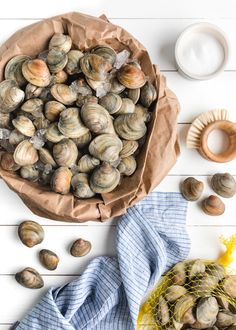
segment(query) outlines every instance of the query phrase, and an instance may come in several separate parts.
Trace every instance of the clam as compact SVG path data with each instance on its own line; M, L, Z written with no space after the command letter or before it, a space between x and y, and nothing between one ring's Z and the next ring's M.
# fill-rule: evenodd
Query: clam
M146 134L147 128L144 121L141 117L134 113L132 114L119 115L115 120L114 123L115 130L120 137L126 140L136 140L140 139Z
M63 70L59 71L58 72L53 74L52 77L52 82L50 83L55 84L62 84L66 82L68 78L68 74Z
M89 183L89 179L88 174L84 173L76 173L72 178L71 184L73 189L73 195L79 198L90 198L94 196L95 194L91 189Z
M155 320L159 325L164 326L170 321L170 314L168 305L166 301L162 295L158 298L157 305L154 317L155 317Z
M217 316L216 326L220 327L218 328L223 328L231 326L236 324L236 315L228 311L222 310L224 311L220 311Z
M43 129L47 129L49 127L50 123L51 122L42 115L41 117L37 118L33 121L34 126L38 129L37 130Z
M122 174L126 176L130 176L135 172L137 165L135 158L133 156L129 156L125 158L122 158L121 162L119 163L118 167L117 167L121 174Z
M205 297L200 299L198 302L196 310L196 315L197 321L201 323L202 324L208 325L209 324L214 324L216 320L216 317L219 311L219 309L217 301L215 297L209 296L211 297Z
M60 33L55 33L52 37L49 43L49 50L51 49L55 49L61 51L65 53L68 53L70 50L72 45L72 41L71 36Z
M68 60L67 64L65 68L65 70L69 75L73 75L81 72L80 65L80 60L84 55L81 51L77 50L70 50L68 53Z
M116 188L120 181L120 172L109 164L110 163L103 163L100 167L96 168L93 172L90 179L90 186L92 190L96 193L107 193L112 191Z
M127 97L132 100L135 105L138 101L140 97L140 88L136 88L138 89L128 89L127 92Z
M194 201L198 200L201 196L204 188L204 186L203 182L199 181L193 177L189 177L183 181L181 185L181 192L185 199L189 201Z
M122 140L122 144L123 144L122 150L121 150L119 155L121 158L125 158L130 156L134 154L138 148L139 146L138 142L134 140L132 141L126 140Z
M100 163L99 159L93 157L88 154L87 154L83 156L82 156L78 162L78 171L82 173L87 173L91 172L94 168L100 164Z
M225 205L222 200L218 197L214 195L210 195L209 197L203 200L202 204L202 208L205 213L212 216L218 216L223 214L225 210Z
M102 57L107 61L113 66L116 60L116 56L117 56L115 51L112 47L105 45L99 45L97 46L91 50L91 52L98 55Z
M79 149L82 148L86 147L91 141L92 140L92 136L89 130L86 133L79 137L74 139L72 139L75 143Z
M42 242L44 238L44 231L42 226L36 222L34 221L25 221L21 223L18 228L18 234L23 244L30 248Z
M58 126L59 125L55 122L54 121L47 129L45 135L47 140L53 143L57 143L64 139L65 138L63 134L59 131Z
M212 263L208 265L206 265L206 273L207 273L218 278L220 282L226 275L226 272L224 266L221 265L217 263Z
M205 271L205 265L203 261L199 259L193 261L189 263L188 264L188 278L191 279L200 274L203 274Z
M117 73L117 77L120 83L126 87L130 89L134 89L141 88L146 83L146 79L145 75L141 69L135 66L130 64L125 64L127 65L122 66L120 70Z
M11 131L9 138L9 143L12 145L17 145L21 142L26 139L26 136L21 133L16 129L15 129Z
M191 308L195 305L196 298L193 296L189 294L186 294L178 299L175 305L174 309L174 313L176 321L182 323L185 313Z
M1 166L4 170L11 171L16 171L21 167L14 161L13 154L9 152L3 152L3 154L1 156L0 162Z
M112 66L109 61L106 60L102 57L98 55L94 54L85 54L80 60L80 65L81 69L85 76L93 80L98 81L104 81L107 77L108 73L112 68Z
M219 306L221 309L229 310L230 305L228 300L227 298L223 296L220 296L216 298Z
M114 93L109 93L104 96L100 98L99 103L102 106L110 113L108 114L113 114L118 112L122 105L122 98L118 95Z
M39 172L37 168L33 165L25 165L27 166L22 166L20 169L20 175L21 177L30 181L35 182L38 180L39 176Z
M73 243L70 250L71 255L75 257L81 257L87 255L91 250L92 246L90 242L81 238L73 242Z
M118 94L122 93L125 89L125 86L119 82L117 78L116 77L112 77L110 80L111 87L110 88L110 92L117 94Z
M82 108L80 113L83 121L87 128L92 132L97 134L108 133L114 133L114 127L113 129L112 119L108 112L101 105L94 103L86 103Z
M166 290L165 295L165 299L169 302L173 302L175 301L187 293L187 291L185 287L178 285L172 285Z
M17 273L16 272L15 278L18 283L27 288L34 289L38 289L43 287L44 286L44 282L41 276L35 269L28 267L21 271Z
M66 65L68 61L68 59L67 54L59 50L53 48L48 52L47 59L47 64L49 69L51 73L57 73L63 70Z
M60 166L70 167L74 164L75 164L79 155L78 149L73 141L69 139L64 139L53 146L53 156L56 163Z
M14 111L21 103L24 99L25 94L22 90L18 88L17 83L13 80L5 80L0 83L0 112L4 113L8 113Z
M127 114L134 113L135 109L135 105L131 99L127 98L122 98L122 103L120 107L116 113L117 114Z
M55 270L57 268L59 261L59 259L57 255L53 252L47 249L44 249L39 252L39 259L41 263L46 269L51 270Z
M141 118L145 121L143 122L149 122L151 118L151 112L148 111L148 109L139 104L136 104L135 107L134 113L135 113Z
M49 150L45 148L40 148L38 152L39 152L39 157L40 161L46 165L46 164L50 164L53 167L57 167L57 165L54 159Z
M41 87L45 87L49 85L51 81L51 77L50 72L46 64L43 60L39 59L32 59L34 60L29 60L24 62L22 66L22 72L25 79L30 83L36 86Z
M82 136L88 132L88 128L84 126L80 118L79 113L79 109L75 107L71 107L64 110L60 113L59 123L58 124L58 128L63 135L69 138L78 138Z
M184 314L182 318L182 323L180 324L184 323L182 324L189 324L191 325L195 323L196 321L194 313L193 307L192 307L188 309Z
M77 98L76 105L76 106L81 107L86 103L98 103L98 98L95 96L91 95L87 95L79 94Z
M228 173L218 173L214 175L211 180L211 184L214 191L219 195L223 197L228 198L233 197L236 193L236 182L233 176Z
M216 288L218 284L219 280L217 276L213 276L206 273L202 274L204 275L200 275L194 278L192 283L193 283L190 290L196 297L203 297L211 294Z
M10 122L10 113L4 113L0 112L0 128L9 128Z
M233 325L229 327L228 326L228 330L236 330L236 324L234 325ZM217 328L215 329L217 330Z
M100 159L102 161L112 162L116 161L119 157L119 154L122 148L122 143L121 141L116 135L112 134L101 134L93 139L91 142L89 146L89 150L90 154L96 158Z
M140 101L143 106L147 108L149 108L154 101L155 101L157 97L157 93L155 88L150 82L146 82L146 84L141 88L140 97Z
M33 98L37 98L41 96L39 95L43 92L43 88L41 87L36 86L30 83L29 82L26 86L25 91L25 96L26 100Z
M170 278L172 283L178 285L184 285L186 281L186 275L185 264L183 262L179 262L181 263L178 263L172 268L171 273L171 278Z
M35 164L38 160L38 155L37 151L33 146L28 140L23 140L16 148L13 155L14 159L14 160L18 165L22 166L31 165Z
M45 109L44 114L45 112L45 117L52 122L57 120L58 119L61 112L67 108L62 103L55 101L48 101L45 105Z
M4 75L5 79L14 80L18 85L20 87L24 86L26 83L26 81L22 73L22 66L25 61L31 59L29 56L25 55L16 55L18 56L14 56L10 61L9 60L5 68Z
M66 167L58 167L60 168L56 169L52 176L51 183L52 190L57 193L64 194L65 194L69 193L70 189L72 174L70 170Z
M227 277L226 277L221 284L224 291L227 295L228 296L232 298L236 299L236 275L232 275Z
M28 137L32 137L33 136L35 132L35 128L32 121L28 118L26 116L20 115L13 119L12 122L13 126L22 134Z
M39 98L33 98L28 100L21 105L21 110L23 110L25 112L30 113L36 117L39 117L43 115L42 113L43 109L43 101Z
M76 100L77 99L77 95L75 91L69 86L65 84L56 84L51 87L51 93L54 98L59 102L65 105L69 105L73 104Z

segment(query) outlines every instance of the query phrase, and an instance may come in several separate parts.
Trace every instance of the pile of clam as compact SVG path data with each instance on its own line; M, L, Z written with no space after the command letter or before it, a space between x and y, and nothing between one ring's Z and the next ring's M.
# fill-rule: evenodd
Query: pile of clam
M157 289L158 293L158 299L153 294L152 301L153 312L156 324L158 329L178 330L183 329L191 330L196 329L223 330L223 329L236 330L236 275L228 275L224 267L217 263L205 262L199 259L193 261L177 263L167 275L166 275Z
M17 55L8 62L5 68L5 80L0 83L0 146L5 152L1 154L1 165L4 170L17 171L22 178L49 186L57 193L66 194L71 191L77 198L89 198L98 193L107 193L113 191L120 182L121 176L130 176L135 172L137 165L135 158L144 142L147 131L147 123L150 119L149 107L157 98L156 90L144 74L138 62L129 60L129 53L126 49L117 54L110 46L100 45L85 52L73 48L70 36L58 33L50 39L48 49L39 54L37 58L32 58L26 55Z

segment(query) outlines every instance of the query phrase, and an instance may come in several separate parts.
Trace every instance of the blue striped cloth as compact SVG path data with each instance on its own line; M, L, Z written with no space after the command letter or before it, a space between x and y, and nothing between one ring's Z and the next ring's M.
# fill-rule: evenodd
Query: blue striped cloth
M189 240L186 230L186 219L187 203L179 193L160 193L154 192L133 207L127 210L126 214L119 219L117 229L117 257L99 257L93 260L79 278L62 287L50 289L37 305L28 313L23 320L15 325L14 329L21 330L76 330L134 330L141 302L147 292L159 279L162 273L174 264L187 257L190 246Z

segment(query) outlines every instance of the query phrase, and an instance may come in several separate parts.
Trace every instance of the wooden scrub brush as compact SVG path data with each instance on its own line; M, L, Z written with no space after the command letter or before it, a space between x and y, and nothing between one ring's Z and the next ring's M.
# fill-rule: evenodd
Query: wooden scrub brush
M229 115L227 110L221 109L215 109L202 114L194 120L188 132L187 137L186 143L188 148L192 148L197 149L203 157L209 160L221 163L230 161L236 158L236 123L229 121ZM229 142L228 148L220 153L216 154L211 151L208 146L208 138L210 133L215 129L219 129L223 131L227 134Z

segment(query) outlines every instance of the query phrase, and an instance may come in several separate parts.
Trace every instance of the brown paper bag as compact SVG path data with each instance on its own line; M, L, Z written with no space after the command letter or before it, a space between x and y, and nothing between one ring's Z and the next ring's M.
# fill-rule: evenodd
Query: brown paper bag
M85 50L98 44L104 44L111 45L117 52L127 48L131 53L132 58L138 59L146 75L150 77L151 81L159 91L158 100L153 109L154 114L152 120L149 124L147 141L137 159L138 167L135 173L130 178L123 178L121 185L111 193L104 194L100 197L84 200L77 199L72 194L64 195L57 194L44 187L20 178L17 174L5 171L0 168L0 175L10 188L16 192L27 206L37 215L55 220L81 222L92 220L98 220L103 221L112 217L124 214L127 208L133 205L143 198L157 186L175 163L179 150L176 131L176 121L179 110L179 104L177 98L166 86L165 78L160 73L157 67L152 65L147 50L132 36L122 28L107 21L105 17L98 18L78 13L70 13L47 19L26 27L18 31L0 47L0 77L2 81L5 65L14 55L23 54L35 56L47 47L50 39L55 32L62 32L70 35L73 41L74 48Z

